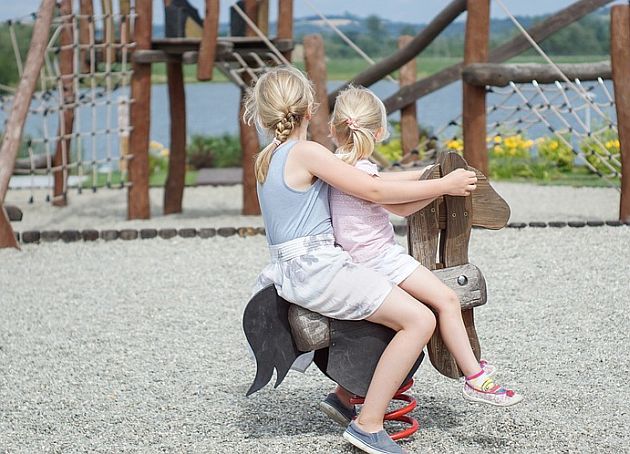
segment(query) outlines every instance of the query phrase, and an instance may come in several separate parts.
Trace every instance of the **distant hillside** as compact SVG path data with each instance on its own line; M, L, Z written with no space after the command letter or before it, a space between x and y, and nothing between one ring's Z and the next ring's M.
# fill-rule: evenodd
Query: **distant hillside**
M395 51L397 37L403 34L415 35L428 24L392 21L375 16L363 17L350 13L339 15L333 15L326 17L362 48L365 52L374 57L381 57ZM543 42L543 48L552 55L604 55L609 53L609 7L605 7L587 16L578 22L557 33ZM305 34L320 33L325 37L327 55L332 58L347 58L355 56L354 52L342 41L319 16L308 16L294 19L294 30L296 41L300 42ZM461 56L463 49L465 23L463 19L450 25L425 52L426 55L452 57ZM513 37L517 32L510 19L491 19L491 47ZM517 16L518 21L527 28L550 15L539 16ZM161 25L154 25L154 36L163 36L165 28ZM229 34L229 24L223 22L220 26L220 35ZM270 23L270 34L275 34L276 24Z

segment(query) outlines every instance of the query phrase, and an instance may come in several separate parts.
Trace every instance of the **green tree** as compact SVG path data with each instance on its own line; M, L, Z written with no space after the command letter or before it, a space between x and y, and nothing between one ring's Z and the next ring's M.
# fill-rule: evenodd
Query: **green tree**
M0 26L0 84L11 85L15 85L19 79L19 73L10 33L10 27L12 26L15 33L22 61L26 59L32 31L32 25L12 24L5 23Z

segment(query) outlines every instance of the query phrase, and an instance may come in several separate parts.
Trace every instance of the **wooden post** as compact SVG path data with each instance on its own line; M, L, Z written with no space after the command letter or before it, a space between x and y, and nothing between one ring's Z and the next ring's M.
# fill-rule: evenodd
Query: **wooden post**
M630 222L630 84L628 84L628 76L630 72L630 5L616 5L611 8L611 59L618 128L621 160L621 189L620 212L619 217L621 221Z
M80 73L85 74L90 73L90 51L88 47L91 43L90 36L90 23L93 19L94 13L93 4L92 0L80 0L80 15L89 17L81 17L79 23L79 43L81 47L80 52Z
M212 79L215 60L219 23L219 0L206 0L205 5L205 13L202 38L200 45L197 67L197 79L200 81L206 81Z
M150 219L149 182L149 169L148 158L150 123L151 87L151 65L133 62L134 70L131 81L131 90L130 123L132 128L129 141L131 153L133 157L129 163L129 179L131 183L128 192L128 219ZM137 50L147 50L151 48L152 21L152 0L136 0L136 16L134 32Z
M486 139L486 94L485 87L476 86L463 82L463 122L464 156L468 163L488 176L488 157ZM490 4L489 0L467 0L467 16L465 38L465 44L464 65L488 61L489 24Z
M23 74L16 91L12 107L6 122L0 150L0 248L12 247L19 248L16 239L3 207L11 176L15 165L23 130L34 90L44 61L55 5L55 0L42 0L34 26Z
M417 107L415 102L401 109L401 141L403 156L407 155L414 149L418 147L420 134L417 117ZM401 87L412 84L416 81L417 75L416 59L414 58L401 67L399 77ZM413 36L405 35L398 38L398 48L401 49L413 40Z
M119 26L120 40L121 45L127 44L130 36L130 20L131 7L130 0L119 0L120 22ZM121 46L121 53L123 50Z
M258 215L261 213L257 195L256 181L254 169L255 156L260 150L258 135L255 125L249 125L245 123L243 119L244 109L244 101L245 91L241 89L239 117L240 135L240 139L242 150L243 184L243 208L242 213L245 215Z
M312 117L310 124L310 131L312 140L318 142L332 151L335 148L332 140L331 141L328 120L328 99L326 81L327 83L327 71L325 57L324 41L321 35L317 34L304 36L304 55L306 71L315 88L315 101L320 104L318 109Z
M278 9L277 34L277 39L293 39L293 0L279 0ZM283 52L284 57L289 61L291 61L291 51Z
M170 111L170 150L168 174L165 186L164 199L164 214L181 213L185 182L186 166L186 108L183 66L181 57L167 62L167 77Z
M74 109L73 105L75 101L74 84L73 76L74 68L73 31L72 6L72 0L62 0L60 4L60 13L64 18L59 41L61 48L59 56L61 103L62 108L59 113L58 137L56 147L56 151L52 161L54 183L52 204L56 206L67 206L67 194L68 166L70 162L71 147L72 143L71 137L74 121Z
M105 46L102 54L105 61L108 64L115 62L115 49L114 24L112 0L101 0L103 19L103 43ZM141 14L140 10L137 11Z
M261 31L266 35L268 35L269 29L269 0L258 0L257 24Z
M258 13L257 6L257 0L245 0L244 7L244 11L247 16L257 25ZM257 37L256 33L251 27L247 25L246 28L246 32L245 36L250 37Z

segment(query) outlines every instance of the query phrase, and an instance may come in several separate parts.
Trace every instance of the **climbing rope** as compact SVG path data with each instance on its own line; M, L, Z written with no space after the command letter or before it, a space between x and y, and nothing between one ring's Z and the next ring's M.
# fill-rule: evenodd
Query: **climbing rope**
M135 10L127 15L107 9L89 16L80 14L58 15L53 20L46 52L39 79L39 89L32 97L22 148L16 167L13 185L26 186L31 190L30 202L34 201L34 187L51 187L54 174L62 174L62 197L69 191L68 179L80 194L85 186L95 191L100 187L127 186L126 163L131 157L124 145L131 129L128 123L122 123L133 100L128 97L128 87L132 71L129 57L136 43L131 41L126 24L133 25ZM14 52L18 77L22 76L23 64L15 27L19 25L31 26L36 17L36 13L22 18L6 22ZM6 115L10 111L16 90L0 84L0 108ZM60 58L68 58L66 53L71 51L72 73L63 73L60 66ZM109 36L103 31L100 37L95 24L104 20L109 26ZM74 112L72 129L66 122L66 114L70 111ZM87 43L80 40L81 32L88 37ZM28 184L21 182L20 178L28 178ZM119 32L113 37L114 30ZM62 33L65 40L62 45Z

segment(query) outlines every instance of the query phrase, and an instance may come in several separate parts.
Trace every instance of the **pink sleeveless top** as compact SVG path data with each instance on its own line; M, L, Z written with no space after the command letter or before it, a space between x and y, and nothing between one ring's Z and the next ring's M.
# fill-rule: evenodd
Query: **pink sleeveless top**
M337 244L350 254L355 262L362 262L374 258L391 246L396 244L393 226L389 218L389 213L380 205L351 196L340 191L330 186L329 196L330 208L335 239ZM378 176L377 166L367 160L360 160L355 164L356 168L374 176Z

